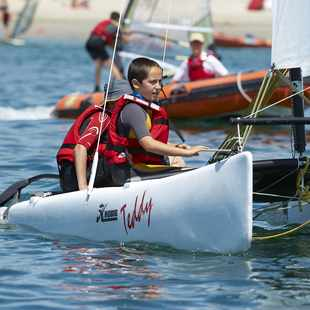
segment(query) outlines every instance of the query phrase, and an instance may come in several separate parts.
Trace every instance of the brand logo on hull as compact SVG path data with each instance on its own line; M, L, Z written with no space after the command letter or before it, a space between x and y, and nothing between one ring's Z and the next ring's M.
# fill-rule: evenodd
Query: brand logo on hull
M126 232L126 234L128 234L128 230L136 228L135 227L135 225L141 221L143 217L147 216L147 226L150 227L151 221L151 212L153 207L152 198L151 198L147 201L145 201L145 197L146 191L145 191L139 204L138 198L139 200L138 194L136 197L134 207L132 212L128 212L128 205L126 204L123 205L120 210L121 215L123 220L123 224Z
M118 211L117 209L111 210L106 210L108 204L101 204L99 207L97 216L96 220L97 224L99 222L105 222L116 221L118 218Z

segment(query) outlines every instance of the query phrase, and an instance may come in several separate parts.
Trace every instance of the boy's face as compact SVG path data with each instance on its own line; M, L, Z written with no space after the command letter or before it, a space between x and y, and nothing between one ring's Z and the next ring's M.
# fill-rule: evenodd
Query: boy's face
M152 67L149 73L147 78L142 81L142 83L138 83L139 85L139 89L137 89L140 94L149 101L153 101L156 102L159 100L160 90L161 92L162 71L160 68L156 67Z

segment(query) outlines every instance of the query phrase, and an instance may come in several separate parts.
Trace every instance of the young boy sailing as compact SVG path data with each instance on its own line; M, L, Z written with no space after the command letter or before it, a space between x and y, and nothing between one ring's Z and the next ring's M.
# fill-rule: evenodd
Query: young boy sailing
M167 114L164 109L156 104L162 87L162 69L156 61L142 57L132 61L128 70L128 79L129 83L123 80L114 82L110 91L112 95L107 99L114 102L112 111L105 116L101 137L98 136L100 130L93 130L94 124L99 127L99 116L103 109L92 107L88 109L96 109L93 114L85 111L75 122L66 137L63 144L58 153L57 158L61 179L61 186L64 191L83 190L87 188L91 165L97 139L100 139L101 146L99 152L101 158L94 186L122 185L131 177L137 174L138 168L153 165L170 166L168 156L182 156L187 157L194 156L207 149L203 146L193 146L168 144L169 130ZM72 133L77 131L77 126L80 130L82 125L91 115L91 119L81 137L71 141ZM116 93L122 96L114 103ZM70 157L66 157L66 151L70 151ZM104 138L107 133L107 139Z
M132 61L128 70L128 80L132 89L132 94L124 96L117 101L111 115L111 122L108 128L108 139L105 154L106 161L111 173L112 181L113 185L123 185L129 178L137 173L138 168L149 165L169 165L168 156L184 156L186 157L198 155L200 151L205 151L207 148L203 146L198 146L190 147L184 144L176 145L168 143L169 131L168 118L165 109L153 102L158 102L161 89L162 89L162 69L157 62L147 58L141 57Z

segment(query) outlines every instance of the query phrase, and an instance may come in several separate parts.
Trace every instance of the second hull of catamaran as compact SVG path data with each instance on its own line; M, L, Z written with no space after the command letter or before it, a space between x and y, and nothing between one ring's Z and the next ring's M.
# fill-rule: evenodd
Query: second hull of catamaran
M272 225L281 225L302 224L308 222L310 219L310 203L303 202L299 201L287 201L280 203L268 204L268 206L264 206L258 205L257 206L254 213L254 217L255 221L261 221L266 222Z
M7 208L1 208L2 212L1 216L4 223L26 225L43 232L77 236L92 240L105 241L109 240L122 242L139 241L164 243L181 249L228 253L244 251L250 247L252 236L252 157L249 152L244 152L217 163L159 178L135 181L126 184L122 187L98 188L93 189L87 201L85 191L74 192L43 197L33 196L29 200L17 203Z
M273 225L300 224L310 220L310 209L309 196L310 174L308 170L308 165L297 159L272 159L268 160L253 161L253 202L257 204L254 214L254 219L258 221L265 221Z

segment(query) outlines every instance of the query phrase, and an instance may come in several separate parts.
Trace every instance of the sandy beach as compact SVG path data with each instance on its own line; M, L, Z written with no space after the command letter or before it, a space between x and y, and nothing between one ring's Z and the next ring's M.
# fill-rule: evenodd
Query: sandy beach
M236 0L229 2L226 0L212 0L211 3L212 16L215 30L218 31L223 32L229 35L239 35L252 34L258 37L266 39L271 39L272 29L272 17L271 10L251 11L247 9L247 7L249 0Z
M92 27L103 18L107 18L112 10L122 11L122 8L128 1L120 0L109 1L105 0L89 0L89 8L72 8L70 5L70 0L41 0L36 13L34 22L30 30L27 32L26 37L65 38L84 40L86 39ZM234 0L233 5L225 0L211 0L212 17L215 30L231 35L242 35L250 33L262 38L271 38L271 10L253 11L247 11L248 0ZM10 0L9 3L14 20L25 2L21 0ZM189 5L187 1L182 0L177 2L180 4Z

